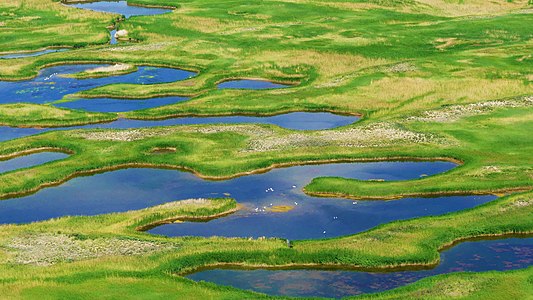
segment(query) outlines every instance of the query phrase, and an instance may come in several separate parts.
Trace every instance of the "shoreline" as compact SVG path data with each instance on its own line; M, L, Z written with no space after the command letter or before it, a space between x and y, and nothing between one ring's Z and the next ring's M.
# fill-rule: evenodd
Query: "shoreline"
M511 193L524 192L532 190L533 187L514 187L489 190L454 191L436 192L414 193L406 193L390 196L371 196L361 197L343 193L327 192L313 192L307 191L304 186L303 192L308 195L313 197L328 198L340 198L352 200L378 201L383 200L399 200L405 198L431 198L451 196L460 196L483 195L493 195Z
M164 225L173 223L177 221L188 222L207 222L216 219L224 217L232 214L244 208L243 204L236 203L235 208L222 212L206 216L179 216L168 218L151 223L144 225L135 227L135 230L139 232L145 232L151 229Z
M270 270L321 270L344 271L385 273L389 272L410 271L429 270L436 268L440 262L440 253L457 245L463 242L473 241L494 240L509 238L529 238L533 237L533 231L526 231L522 232L504 232L497 234L485 234L469 237L460 238L449 243L442 245L437 249L439 256L435 262L423 263L403 263L391 265L383 265L379 267L366 267L358 265L348 265L325 263L294 263L279 265L260 264L254 265L248 265L245 263L221 263L207 264L194 269L181 272L176 272L175 275L183 277L192 274L204 271L216 269L251 270L263 269ZM319 241L322 239L315 239L311 241Z
M60 2L65 5L74 4L92 3L97 2L118 2L119 0L90 0L61 0ZM133 6L149 8L154 8L169 9L173 10L178 9L178 7L161 5L163 6L156 5L152 5L135 3L130 3L128 2L127 6Z
M11 154L4 155L0 155L0 161L5 161L10 160L15 158L29 155L44 152L54 152L67 154L72 155L76 154L75 151L69 150L71 149L56 147L38 147L40 148L36 148L15 152Z
M23 197L34 193L42 189L49 187L57 186L77 177L91 176L96 174L125 169L141 168L154 169L164 169L184 171L189 172L201 179L215 181L220 181L227 180L249 175L265 173L274 169L308 165L316 165L334 163L381 162L388 161L392 162L397 161L449 161L461 165L459 160L452 158L415 158L393 157L387 158L373 158L347 159L311 160L297 162L279 163L273 164L268 167L256 169L251 171L246 171L224 176L211 176L203 174L190 167L163 164L141 163L134 162L130 163L117 164L117 165L72 172L72 173L62 178L52 182L45 182L35 187L23 191L11 192L0 194L0 200ZM24 155L24 150L10 154L14 157ZM35 148L39 150L44 148Z

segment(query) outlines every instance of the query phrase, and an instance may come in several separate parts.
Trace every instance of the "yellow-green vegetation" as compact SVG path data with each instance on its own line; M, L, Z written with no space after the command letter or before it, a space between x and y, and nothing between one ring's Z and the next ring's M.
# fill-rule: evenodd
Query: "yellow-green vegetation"
M531 35L527 27L527 1L517 1L494 4L471 0L464 3L451 3L443 0L427 1L276 1L217 3L210 1L167 1L159 4L173 4L179 8L169 14L131 18L119 24L141 43L91 47L33 58L0 62L0 78L12 79L34 75L37 69L49 64L84 61L163 65L200 70L200 76L181 82L150 85L115 84L80 93L84 96L145 97L160 95L198 95L189 102L131 113L130 118L149 118L189 114L268 113L302 110L329 110L343 112L362 112L380 118L411 114L422 109L437 108L444 104L470 103L531 93L531 74L532 60L529 51ZM216 91L215 84L223 79L249 77L301 83L298 87L277 91ZM455 17L460 13L468 15L483 14L483 17Z
M117 130L56 131L0 143L0 157L9 157L42 149L59 149L73 153L69 158L0 175L0 197L6 198L32 192L83 174L128 167L165 167L191 171L205 178L228 178L277 167L314 162L435 159L459 161L463 165L443 174L407 181L364 181L340 178L315 178L304 190L311 195L369 199L396 199L411 196L505 193L517 192L480 207L441 216L393 222L356 235L324 240L293 241L293 249L279 239L195 238L166 238L137 231L160 223L222 215L237 209L234 199L191 200L130 212L88 217L67 217L26 225L0 226L0 295L9 298L92 298L96 295L112 298L221 298L261 298L267 296L185 279L175 274L226 264L250 267L325 265L365 269L438 264L438 251L456 241L483 236L533 233L533 141L530 133L533 123L533 35L530 28L532 5L531 0L495 1L471 0L301 0L225 1L131 0L129 4L174 7L172 13L123 19L116 15L76 9L52 0L13 0L0 2L0 48L2 53L31 51L53 47L73 47L68 51L18 59L0 59L0 80L28 79L46 66L77 63L110 63L115 67L76 74L77 79L129 73L139 65L164 66L199 71L197 76L183 81L150 85L110 84L66 97L149 98L159 96L191 96L190 100L166 106L124 113L120 117L147 119L194 115L269 114L297 111L326 111L365 115L360 122L339 129L315 132L297 132L269 125L206 125ZM531 296L533 268L513 272L461 273L429 278L403 288L361 298L390 299L420 298L521 299ZM24 98L18 104L0 105L0 125L46 127L87 124L115 120L119 115L59 109L49 105L26 104ZM287 89L255 90L218 90L217 84L227 79L261 78L295 85ZM110 26L126 30L133 41L108 46Z
M288 212L294 209L294 206L288 205L277 205L275 206L269 207L268 206L267 211L278 213L281 213Z
M533 273L533 267L525 270L507 272L463 273L456 273L432 277L424 279L419 282L406 287L383 293L367 295L359 297L353 297L353 299L448 299L452 298L459 299L504 299L509 297L515 299L528 299L533 291L531 283L531 277Z
M14 1L1 1L0 6L0 46L1 52L29 51L52 47L68 46L73 47L81 47L93 44L101 44L106 42L109 36L105 27L106 23L112 21L112 15L102 13L83 11L63 5L58 1L36 0L16 0ZM9 61L2 65L2 72L9 72Z
M118 119L117 114L107 113L93 113L77 110L63 109L48 105L42 105L27 103L17 103L13 104L0 104L0 125L18 127L56 127L81 125L93 123L109 122Z

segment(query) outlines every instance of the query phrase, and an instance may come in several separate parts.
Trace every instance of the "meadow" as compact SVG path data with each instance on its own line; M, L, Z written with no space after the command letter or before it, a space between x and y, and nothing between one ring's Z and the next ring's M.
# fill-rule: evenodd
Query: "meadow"
M291 112L326 112L362 116L359 122L331 130L297 131L270 125L242 124L208 124L129 129L83 129L55 131L0 142L0 161L44 151L66 152L69 158L0 174L0 198L12 200L82 176L126 168L165 168L188 171L203 179L222 180L288 166L330 162L447 160L461 165L445 173L403 181L360 180L336 177L317 177L306 185L303 192L316 197L336 197L338 201L399 201L403 198L477 194L501 196L496 200L467 210L388 223L357 234L329 239L290 241L275 238L165 237L143 232L154 226L176 222L206 220L238 212L240 198L190 199L132 211L91 216L68 216L30 224L0 225L0 294L11 299L104 298L187 298L206 299L279 298L184 278L187 273L224 266L239 268L285 268L324 267L355 270L387 270L436 267L440 260L439 252L462 241L480 238L530 237L533 232L533 142L530 132L533 122L533 34L529 26L533 5L532 1L430 0L265 0L261 1L131 0L132 5L173 8L172 13L123 19L120 15L77 9L55 0L16 0L0 2L0 55L66 47L67 51L14 59L0 59L0 81L16 81L34 78L42 68L65 64L105 63L112 66L95 74L77 73L74 78L102 77L133 72L139 66L169 67L198 72L194 77L175 82L152 84L109 84L71 94L48 104L32 104L21 95L19 103L0 103L0 125L14 127L64 127L115 121L120 118L150 120L181 117L242 115L267 116ZM448 298L475 299L527 299L533 291L531 267L522 270L438 275L391 291L353 297L364 299ZM85 98L147 99L165 96L182 96L191 98L175 104L118 113L101 113L55 107L57 103ZM218 89L217 84L234 79L259 79L291 85L282 89ZM123 41L109 45L110 28L126 31Z

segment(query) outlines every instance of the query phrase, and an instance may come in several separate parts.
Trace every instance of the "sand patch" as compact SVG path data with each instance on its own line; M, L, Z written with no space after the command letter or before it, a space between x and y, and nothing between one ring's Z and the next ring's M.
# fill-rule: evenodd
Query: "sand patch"
M118 63L120 64L116 64L109 66L98 67L93 69L86 70L85 73L93 74L96 73L108 73L125 71L130 69L134 67L132 65L124 64Z
M498 108L512 108L533 106L533 96L527 96L516 99L508 100L499 100L476 103L465 105L454 105L440 110L426 111L421 116L415 117L409 117L408 120L413 120L427 122L452 122L464 117L478 115L488 113Z
M294 209L296 207L289 205L277 205L275 206L267 207L266 211L277 213L281 213L288 212Z

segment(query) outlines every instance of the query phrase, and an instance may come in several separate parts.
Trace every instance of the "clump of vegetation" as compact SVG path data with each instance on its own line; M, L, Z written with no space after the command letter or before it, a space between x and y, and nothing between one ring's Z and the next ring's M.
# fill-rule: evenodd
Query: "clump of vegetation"
M20 264L29 264L41 266L47 266L62 262L70 262L108 256L127 255L139 255L148 254L159 251L172 249L171 244L166 244L128 239L112 238L83 238L61 234L30 234L16 237L7 244L8 248L16 253L12 262Z
M27 103L16 103L12 104L0 104L0 125L16 127L64 127L115 121L118 117L115 113L96 113L77 110L63 109L48 105L43 105Z

